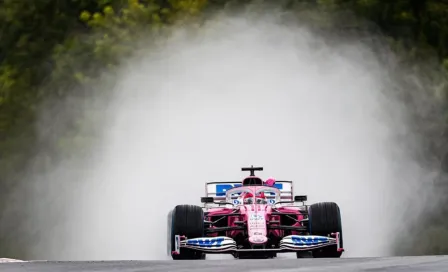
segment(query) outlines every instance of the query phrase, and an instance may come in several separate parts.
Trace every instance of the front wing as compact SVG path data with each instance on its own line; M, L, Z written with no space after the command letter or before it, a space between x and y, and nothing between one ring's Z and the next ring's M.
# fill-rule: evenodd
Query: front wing
M189 239L185 236L175 235L175 249L173 254L179 254L182 248L187 248L208 253L226 253L254 251L266 251L282 253L283 252L289 252L308 251L333 245L337 245L337 250L339 251L344 250L340 246L339 233L334 233L335 238L331 237L310 235L290 235L283 238L280 242L278 248L256 249L238 249L236 242L232 238L224 236L216 237L202 237Z

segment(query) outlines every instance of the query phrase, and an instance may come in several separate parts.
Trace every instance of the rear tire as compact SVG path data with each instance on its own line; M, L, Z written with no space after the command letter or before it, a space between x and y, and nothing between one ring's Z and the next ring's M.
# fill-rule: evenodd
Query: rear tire
M332 233L339 232L340 234L340 247L343 248L342 224L339 206L333 202L323 202L314 204L309 207L309 229L311 235L316 235L327 236ZM337 246L335 245L312 251L313 258L341 258L342 252L337 252Z
M177 205L171 213L171 229L170 234L171 252L175 251L174 250L175 241L175 235L185 235L188 239L202 237L204 236L204 213L201 207L193 205ZM206 254L201 252L189 249L182 248L179 255L175 255L171 253L173 260L204 260L206 255Z

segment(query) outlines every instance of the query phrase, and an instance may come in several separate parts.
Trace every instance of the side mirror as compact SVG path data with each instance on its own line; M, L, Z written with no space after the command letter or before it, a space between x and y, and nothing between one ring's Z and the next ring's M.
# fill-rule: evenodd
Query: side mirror
M212 197L201 197L201 203L212 203L214 202L214 198Z
M294 201L297 202L303 202L307 201L307 195L298 195L294 197Z

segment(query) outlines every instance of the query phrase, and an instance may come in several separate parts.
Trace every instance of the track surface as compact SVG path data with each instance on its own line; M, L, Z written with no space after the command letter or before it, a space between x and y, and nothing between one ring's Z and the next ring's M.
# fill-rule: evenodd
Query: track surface
M352 258L330 259L288 259L266 260L221 260L199 261L103 261L81 262L48 262L44 261L21 263L10 263L0 264L0 271L5 272L11 272L26 271L30 272L41 271L51 272L68 271L72 272L81 271L92 271L99 272L103 271L138 272L149 271L147 272L162 271L191 272L206 272L210 271L217 272L224 272L235 271L242 269L246 272L257 271L286 272L301 271L400 271L404 272L423 271L448 271L448 256L423 256L421 257L401 257L379 258Z

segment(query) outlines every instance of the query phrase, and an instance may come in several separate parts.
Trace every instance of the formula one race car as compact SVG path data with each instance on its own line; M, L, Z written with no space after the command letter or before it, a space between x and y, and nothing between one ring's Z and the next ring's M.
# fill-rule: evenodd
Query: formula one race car
M306 195L293 196L293 186L292 181L275 181L272 177L265 181L254 175L254 171L263 171L262 167L250 167L241 169L252 173L241 182L212 182L206 183L206 197L200 198L205 207L190 205L178 205L168 214L168 252L174 260L184 260L205 259L206 254L231 254L236 258L275 258L277 253L290 252L295 252L298 259L307 256L315 258L339 258L344 250L343 246L342 229L339 206L333 202L323 202L305 206ZM302 203L294 206L294 202Z

